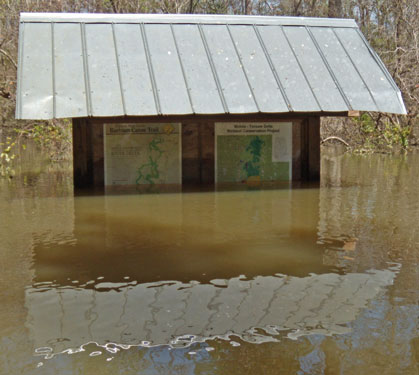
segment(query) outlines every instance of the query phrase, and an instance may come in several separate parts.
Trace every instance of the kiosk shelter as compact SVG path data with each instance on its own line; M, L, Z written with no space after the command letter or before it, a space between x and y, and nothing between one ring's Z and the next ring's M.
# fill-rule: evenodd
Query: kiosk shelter
M18 81L16 119L38 119L73 118L74 183L76 187L127 185L180 185L190 183L210 184L318 180L320 175L320 116L351 116L363 111L373 111L406 114L400 92L381 60L368 44L354 20L343 19L212 15L171 15L22 13L20 23Z

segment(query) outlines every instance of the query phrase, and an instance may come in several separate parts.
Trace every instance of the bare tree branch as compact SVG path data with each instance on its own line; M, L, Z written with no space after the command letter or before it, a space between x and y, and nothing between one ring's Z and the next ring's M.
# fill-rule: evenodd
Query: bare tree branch
M6 57L13 65L16 70L17 70L17 65L13 58L11 57L9 53L2 49L0 49L0 53Z
M321 141L321 145L322 144L329 141L334 140L340 141L342 143L346 146L349 147L349 145L346 141L339 137L335 136L330 136L326 138Z

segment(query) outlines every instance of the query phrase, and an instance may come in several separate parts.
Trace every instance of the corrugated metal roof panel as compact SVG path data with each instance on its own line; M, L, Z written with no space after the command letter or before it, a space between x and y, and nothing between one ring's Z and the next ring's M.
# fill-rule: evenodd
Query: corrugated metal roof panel
M29 25L26 27L21 40L23 50L20 63L22 65L20 70L21 76L17 78L21 80L19 87L20 87L19 97L22 102L21 109L23 118L44 119L48 119L53 118L53 104L54 100L53 85L52 56L51 24L42 24L38 23ZM42 44L45 48L38 48Z
M115 24L114 26L116 43L119 62L122 88L124 97L126 115L135 115L139 113L146 115L155 115L158 113L154 97L152 83L148 66L147 58L140 26L137 24Z
M348 53L373 96L379 111L394 113L403 113L404 105L399 99L399 91L397 87L382 64L381 60L377 57L363 39L358 29L336 29L336 33L348 52Z
M190 94L194 109L198 113L215 114L224 112L222 100L220 96L211 66L197 25L182 25L178 24L173 26L174 35L178 46L180 59L181 59L189 89Z
M54 70L55 82L55 114L56 118L87 116L88 112L86 97L86 91L82 50L82 41L80 35L80 25L63 23L59 24L54 24L54 56L55 66ZM80 36L76 39L74 35Z
M282 84L286 95L289 100L292 110L298 112L317 112L321 110L320 106L316 99L299 62L281 27L277 26L258 26L257 29L261 35L262 41L266 47L267 52L269 57L272 61L274 69L278 74L279 79Z
M334 30L330 28L310 28L318 43L319 48L336 76L342 89L352 108L357 108L357 110L362 110L371 111L371 109L379 111L369 90L345 49L340 42Z
M85 25L86 48L88 71L88 77L90 85L91 111L91 116L112 116L116 113L124 116L123 101L123 97L121 96L120 81L118 71L118 66L116 58L115 47L112 29L112 24L100 24L96 25L90 24Z
M284 33L293 49L302 69L322 111L347 111L348 107L340 93L339 89L335 83L331 72L324 63L317 49L305 27L291 27L287 26L283 28Z
M226 25L204 25L202 28L210 51L211 57L214 63L214 67L218 75L220 84L227 106L227 113L255 113L259 111L253 94L249 85L245 74Z
M251 88L254 95L257 101L259 111L267 113L272 112L288 112L289 110L271 68L261 45L258 39L257 35L252 27L238 25L231 28L231 34L237 50L240 56L240 61L243 66Z
M364 110L397 113L406 113L400 92L381 61L368 45L353 20L280 17L175 15L22 14L21 18L16 118L40 119L93 116L142 116L159 115L275 113L294 112L343 112L351 110Z
M182 72L182 69L170 25L163 25L147 24L145 27L145 33L148 44L152 66L154 71L157 90L160 101L161 109L162 114L191 114L193 111L189 98L187 85Z

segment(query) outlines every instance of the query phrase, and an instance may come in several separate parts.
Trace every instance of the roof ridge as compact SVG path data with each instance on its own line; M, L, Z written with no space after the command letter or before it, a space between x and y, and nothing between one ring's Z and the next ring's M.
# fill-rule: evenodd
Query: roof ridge
M354 19L349 19L306 17L265 16L246 15L180 14L125 14L103 13L20 13L20 21L25 23L36 22L57 22L80 23L161 23L166 24L170 23L203 24L221 24L266 25L301 26L340 27L358 27Z

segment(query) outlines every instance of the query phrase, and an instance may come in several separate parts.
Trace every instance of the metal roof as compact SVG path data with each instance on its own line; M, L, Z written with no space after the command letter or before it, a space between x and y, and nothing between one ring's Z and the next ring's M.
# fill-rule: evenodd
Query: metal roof
M237 114L303 112L331 113L355 110L385 112L402 114L406 112L399 90L382 62L366 41L353 20L310 18L205 15L145 15L22 13L20 19L18 82L16 117L20 119L43 119L92 116L99 117L210 114Z

